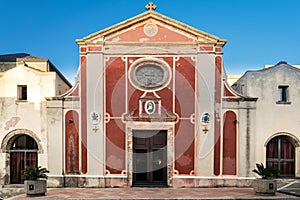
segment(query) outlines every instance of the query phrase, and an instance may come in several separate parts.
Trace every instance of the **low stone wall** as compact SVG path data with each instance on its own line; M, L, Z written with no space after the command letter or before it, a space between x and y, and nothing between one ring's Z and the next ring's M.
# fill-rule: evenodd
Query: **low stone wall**
M68 175L63 177L49 177L48 181L47 183L48 187L70 187L89 188L93 187L97 188L110 187L131 187L131 186L127 177L115 176L106 176L96 177L88 176L72 175ZM213 178L207 177L173 176L170 187L178 188L181 187L187 187L191 188L196 187L251 187L252 183L256 178L238 178L232 177L234 178L221 177Z
M25 193L24 188L25 187L14 187L0 186L1 187L0 192L0 199L6 199L20 194L24 194Z
M174 188L185 187L191 187L189 188L196 187L251 187L253 182L256 178L208 178L194 177L196 178L191 177L185 178L187 177L183 177L177 176L179 177L173 177L173 186Z
M73 176L67 175L69 176L61 177L49 177L47 182L47 186L50 187L70 187L89 188L93 187L91 188L116 187L128 187L128 179L123 177L93 177L75 176L77 175Z

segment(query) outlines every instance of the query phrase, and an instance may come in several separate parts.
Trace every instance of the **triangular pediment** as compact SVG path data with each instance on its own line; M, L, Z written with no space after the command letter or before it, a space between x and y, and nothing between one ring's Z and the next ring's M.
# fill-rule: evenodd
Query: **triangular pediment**
M134 17L112 26L87 36L81 39L75 40L79 45L96 44L100 44L104 42L115 42L113 43L121 42L168 42L166 43L175 42L190 42L202 44L213 44L217 45L222 46L226 43L226 40L220 38L197 29L178 21L171 18L165 16L154 11L150 10Z

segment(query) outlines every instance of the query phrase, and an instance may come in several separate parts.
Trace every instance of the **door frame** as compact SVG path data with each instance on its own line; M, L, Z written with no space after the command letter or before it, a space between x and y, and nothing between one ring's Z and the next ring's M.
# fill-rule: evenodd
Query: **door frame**
M21 177L21 182L19 183L12 183L12 181L11 181L14 176L18 176L18 174L12 174L14 173L11 169L11 165L15 162L10 158L12 158L12 154L15 153L23 153L23 169L25 169L27 165L27 154L30 153L35 153L36 155L36 165L38 165L38 150L11 150L9 151L10 157L9 155L10 159L10 184L23 184L24 179L22 178Z
M289 162L293 163L293 173L291 174L280 174L281 177L286 178L292 178L296 176L296 170L297 172L296 163L296 146L295 144L289 136L281 135L280 135L273 138L269 141L268 142L266 148L266 165L267 167L268 162L277 163L278 165L278 169L281 170L281 163L284 162ZM282 150L282 145L281 140L284 139L286 140L292 145L293 149L293 158L288 159L286 158L282 158L281 156ZM277 158L268 158L268 153L267 155L269 144L269 143L274 140L278 141L277 142L277 147L278 154Z
M16 138L20 136L21 135L26 135L30 137L35 141L37 145L37 149L33 151L37 151L37 159L39 162L39 158L40 154L44 153L44 150L42 146L41 141L37 135L33 132L31 130L25 129L15 129L6 134L1 143L1 149L2 153L5 153L5 160L8 164L9 163L8 165L5 165L5 168L3 173L7 176L8 176L8 179L4 181L4 184L10 184L10 173L11 175L10 169L10 157L11 147Z
M133 137L133 153L134 151L133 160L133 168L134 170L136 163L137 165L137 160L134 160L137 158L138 154L136 154L136 151L142 150L146 150L148 152L145 156L147 161L146 169L147 167L147 180L141 181L135 179L139 176L135 173L133 173L133 185L135 186L152 187L154 186L163 187L167 186L167 134L167 130L138 130L134 129L133 133L135 137ZM162 170L163 175L160 180L154 180L156 176L154 172L156 171L153 167L154 160L155 156L155 154L160 152L161 151L163 152L162 156L162 160L163 166L158 170ZM150 137L146 140L144 144L135 144L135 141L138 141L138 137L139 135L147 137L149 135ZM162 143L160 144L154 144L155 138L159 136L160 135L158 134L163 135ZM154 151L152 150L156 149L159 151Z
M126 147L127 151L126 158L127 163L126 164L127 169L126 169L128 177L128 184L129 186L133 186L133 131L136 130L163 130L167 131L167 186L172 188L173 184L174 164L174 123L170 122L153 122L149 123L145 122L141 123L142 122L127 122L126 126L126 130L127 140Z

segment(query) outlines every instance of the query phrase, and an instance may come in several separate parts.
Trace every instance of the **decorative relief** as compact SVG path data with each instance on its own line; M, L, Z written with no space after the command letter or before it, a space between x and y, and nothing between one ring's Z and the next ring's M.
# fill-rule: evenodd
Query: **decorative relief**
M93 125L99 124L100 120L100 115L96 112L94 111L90 113L90 119Z
M195 56L191 56L192 61L196 61L197 59L197 57Z
M162 89L168 85L170 83L171 79L171 69L169 65L164 61L160 59L156 58L143 58L135 61L131 66L129 70L128 77L131 84L136 88L143 91L157 91Z
M209 113L206 112L202 114L201 119L201 124L203 125L203 129L202 129L205 134L209 131L208 126L210 121L210 117Z
M104 59L105 62L107 62L111 59L110 58L109 56L105 56Z
M189 175L194 176L195 175L195 171L193 170L191 171L190 171Z
M196 122L195 117L195 113L193 113L190 117L190 122L193 124L195 124L195 120Z
M209 113L206 112L202 114L201 121L202 125L207 126L209 124L210 118L210 117Z
M146 10L151 11L156 9L158 7L152 2L150 2L145 6Z
M93 132L95 133L99 130L98 126L94 126L92 129Z
M109 123L110 121L110 114L109 113L105 113L105 123Z
M144 31L145 35L149 36L147 37L152 37L156 35L158 32L158 28L156 24L152 23L147 23L144 27Z
M149 100L147 101L146 102L144 108L145 112L150 115L154 113L156 109L155 102L153 100Z

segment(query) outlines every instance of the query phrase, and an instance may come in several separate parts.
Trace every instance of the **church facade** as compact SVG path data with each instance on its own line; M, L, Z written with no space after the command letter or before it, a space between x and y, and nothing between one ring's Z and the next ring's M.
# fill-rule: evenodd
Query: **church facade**
M249 135L253 135L255 130L250 121L255 118L255 108L256 98L248 98L237 95L224 81L223 58L222 48L227 41L194 28L158 13L151 8L148 11L118 24L85 37L76 41L79 46L81 63L78 81L72 92L61 99L54 99L48 102L49 109L58 109L55 104L66 105L62 108L64 119L53 124L48 124L48 131L53 132L61 127L63 121L61 149L55 149L52 157L59 157L61 164L58 169L57 162L48 168L59 175L64 170L66 186L108 187L145 186L168 186L172 187L189 186L204 186L236 184L249 185L253 176L251 171L255 163L254 143L249 140ZM56 137L48 142L57 143ZM247 154L249 162L243 160Z
M232 88L227 82L223 62L223 50L226 40L194 28L156 12L154 4L149 3L146 12L115 25L77 40L80 53L80 67L75 85L63 95L55 95L47 97L45 129L46 137L38 134L35 140L39 154L43 156L45 162L39 162L50 170L48 187L129 187L134 186L195 187L250 186L255 177L252 171L258 162L281 167L283 176L300 177L299 138L299 118L294 116L288 130L284 123L278 123L276 130L263 126L272 116L264 116L269 108L260 93L250 92L255 91L263 90L263 77L261 85L255 85L255 79L242 77ZM299 112L299 88L296 81L300 76L296 68L295 80L288 83L288 77L279 80L275 78L286 72L274 70L278 73L271 74L273 83L282 90L289 91L289 98L293 100L291 104L281 102L275 105L281 106L280 114L284 113L285 107L291 105ZM46 152L40 151L40 147L47 150ZM279 155L285 155L284 159Z

